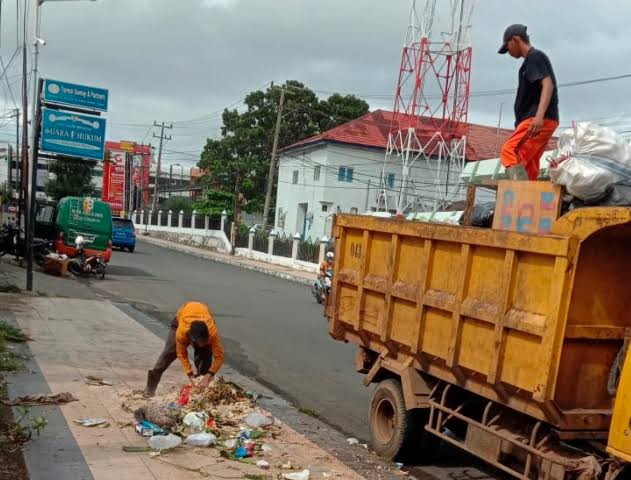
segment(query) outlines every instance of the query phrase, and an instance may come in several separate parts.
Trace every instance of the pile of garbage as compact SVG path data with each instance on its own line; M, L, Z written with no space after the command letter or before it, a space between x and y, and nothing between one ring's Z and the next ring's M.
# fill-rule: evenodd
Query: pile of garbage
M143 398L140 394L128 396L122 403L122 408L134 415L133 425L137 433L147 439L147 447L128 447L130 452L148 451L167 452L183 445L199 448L215 448L224 459L246 463L264 470L270 469L271 452L274 448L266 442L277 439L282 434L280 422L256 406L257 395L251 392L246 392L237 385L226 381L222 378L216 378L207 389L197 389L191 385L183 386L179 392L149 400ZM281 478L302 480L309 478L309 470L285 473ZM290 463L276 467L288 470L294 468Z
M550 164L550 175L552 182L564 186L566 190L576 201L574 207L593 205L622 206L631 204L631 144L611 129L587 122L573 124L572 128L566 130L559 138L559 147L558 156Z

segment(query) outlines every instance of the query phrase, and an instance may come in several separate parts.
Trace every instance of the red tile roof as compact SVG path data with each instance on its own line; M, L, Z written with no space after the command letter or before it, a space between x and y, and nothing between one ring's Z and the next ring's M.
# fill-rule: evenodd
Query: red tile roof
M386 149L390 127L394 116L394 112L383 110L375 110L355 120L346 123L315 136L306 139L286 147L284 151L320 143L339 143L371 148ZM504 142L511 136L514 130L500 129L493 127L470 123L468 127L466 150L466 161L477 161L499 157L499 150ZM428 142L431 134L427 131L420 130L417 134L420 138L425 137ZM556 138L552 138L547 146L548 150L556 149ZM420 116L420 123L428 123L429 119Z

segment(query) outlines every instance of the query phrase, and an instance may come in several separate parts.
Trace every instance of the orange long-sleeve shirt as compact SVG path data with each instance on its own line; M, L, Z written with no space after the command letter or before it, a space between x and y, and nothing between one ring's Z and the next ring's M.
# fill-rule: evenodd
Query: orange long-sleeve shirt
M205 304L197 302L188 302L179 309L176 315L178 326L176 332L176 354L181 363L186 374L190 374L193 370L188 358L187 348L191 343L189 336L190 328L193 321L204 321L208 327L209 337L209 344L212 350L213 358L212 364L209 371L216 374L223 364L224 358L224 351L215 322L209 309Z

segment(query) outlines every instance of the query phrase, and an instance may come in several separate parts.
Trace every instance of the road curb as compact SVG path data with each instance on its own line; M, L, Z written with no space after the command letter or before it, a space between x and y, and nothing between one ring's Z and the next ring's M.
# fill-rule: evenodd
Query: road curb
M209 252L196 248L146 236L138 237L136 239L171 250L212 261L225 264L231 265L272 276L304 285L311 286L313 280L298 277L287 273L267 268L249 264L241 261L221 257Z

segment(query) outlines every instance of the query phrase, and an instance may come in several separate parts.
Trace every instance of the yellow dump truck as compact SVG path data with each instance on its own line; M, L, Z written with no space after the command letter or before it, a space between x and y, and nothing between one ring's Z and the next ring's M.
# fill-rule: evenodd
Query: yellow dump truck
M336 215L333 232L336 248L336 264L332 292L326 310L330 335L336 340L357 343L356 368L365 375L365 385L376 383L369 410L369 422L374 450L390 460L413 454L418 462L431 459L431 448L442 441L464 449L518 479L596 479L631 478L625 468L631 460L631 355L626 359L626 348L631 337L631 208L583 208L568 213L555 221L550 234L541 235L351 215Z

